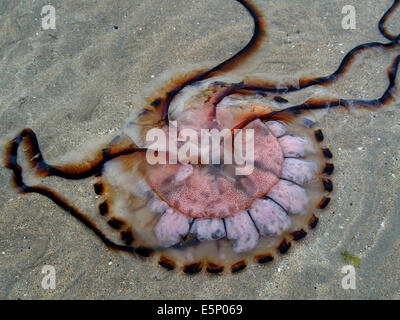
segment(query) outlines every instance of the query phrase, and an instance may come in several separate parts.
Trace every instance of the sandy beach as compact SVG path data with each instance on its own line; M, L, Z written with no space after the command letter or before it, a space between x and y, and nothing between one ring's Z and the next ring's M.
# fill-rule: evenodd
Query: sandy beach
M400 96L397 92L395 102L377 111L332 109L317 117L333 155L336 169L331 203L321 216L318 226L286 254L263 266L253 264L241 273L214 276L204 273L192 276L166 271L153 261L110 250L93 232L48 199L36 194L21 195L11 186L11 170L0 167L0 299L400 299L399 267L400 259ZM5 154L5 144L24 128L31 128L36 132L45 160L54 164L66 153L82 149L88 141L118 133L124 126L131 110L142 107L144 99L158 86L163 74L176 74L202 66L212 67L228 58L243 47L252 35L252 20L244 9L234 0L132 0L50 1L56 11L56 30L42 30L40 10L48 1L22 1L2 0L0 7L0 154ZM297 1L253 0L265 18L267 29L266 42L244 68L243 74L259 74L273 81L331 74L338 66L346 53L359 44L375 41L387 42L378 31L377 22L392 4L391 0L373 1L309 0ZM372 99L381 96L388 84L386 71L396 50L390 54L375 51L365 54L347 76L325 90L333 96ZM65 183L54 179L53 184L84 209L91 206L86 189L78 181ZM361 263L356 269L356 290L342 289L342 266L350 264L343 259L343 250L360 257ZM41 285L44 265L53 265L56 271L56 289L44 290ZM356 29L342 29L343 5L353 5L356 10ZM400 11L387 24L395 34L400 30ZM289 96L295 102L317 94L312 88L303 93Z

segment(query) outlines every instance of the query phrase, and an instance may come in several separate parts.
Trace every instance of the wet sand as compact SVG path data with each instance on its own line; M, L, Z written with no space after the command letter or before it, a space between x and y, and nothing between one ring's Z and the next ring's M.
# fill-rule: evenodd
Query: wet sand
M391 107L376 111L346 112L342 110L330 110L319 122L334 156L335 170L333 199L323 214L316 229L284 255L265 266L251 265L241 274L217 276L202 274L191 277L161 269L154 261L141 259L108 249L92 232L49 200L36 194L20 195L11 187L9 170L0 167L0 299L261 299L400 299L399 275L400 229L400 116L398 99ZM0 153L4 154L4 143L26 126L36 131L45 160L54 164L65 152L77 150L89 140L116 132L124 126L130 110L141 107L141 101L154 86L154 82L166 71L178 72L199 65L214 66L242 48L252 35L252 20L236 1L214 0L189 1L185 0L113 1L51 1L57 10L56 30L42 30L40 12L46 1L24 2L5 0L0 3ZM268 34L267 43L253 60L248 72L266 73L270 79L296 78L300 75L326 75L334 72L346 52L359 44L372 41L385 41L378 31L377 22L393 1L346 1L356 8L357 29L345 31L341 26L343 1L254 1L266 19ZM387 85L386 70L388 60L374 56L365 58L363 67L354 71L349 79L339 83L331 90L338 96L375 98L381 95ZM347 264L340 253L345 250L360 256L361 264L356 269L356 290L344 290L341 285L342 278L341 267ZM43 266L50 264L56 268L57 286L55 290L44 290L41 286ZM64 185L60 182L60 190L76 195L84 207L87 193L78 182ZM398 13L389 26L396 34L400 29L400 21Z

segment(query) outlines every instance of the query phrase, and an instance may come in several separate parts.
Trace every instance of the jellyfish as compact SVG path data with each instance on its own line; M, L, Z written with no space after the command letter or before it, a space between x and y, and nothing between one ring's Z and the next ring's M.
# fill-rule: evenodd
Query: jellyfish
M156 90L150 102L131 116L119 134L96 150L84 153L85 158L79 162L56 165L47 163L40 149L37 137L31 129L25 129L9 142L5 157L6 167L13 171L13 183L21 193L37 193L47 197L84 224L110 248L149 258L167 270L179 270L186 274L196 274L203 271L213 274L242 271L250 263L266 264L280 254L284 254L316 226L324 209L328 206L333 188L332 176L334 172L333 154L325 143L323 130L309 117L313 112L332 108L355 109L378 109L393 102L400 57L398 51L400 38L387 30L386 23L400 3L396 0L379 22L379 30L388 42L372 42L359 45L346 54L335 72L327 76L300 79L294 83L273 83L249 75L241 78L233 77L228 73L250 58L265 38L265 26L263 16L249 0L236 0L252 17L254 25L253 35L245 47L230 58L209 70L203 70L169 81L163 88ZM318 86L327 86L343 77L362 52L377 48L395 53L392 63L387 70L389 85L379 99L372 100L314 97L299 104L292 104L287 97L291 93ZM81 181L90 187L95 199L88 204L89 211L79 208L49 186L52 178ZM225 155L237 149L231 142L237 138L245 146L253 146L252 170L246 174L236 174L244 165L237 159L226 161ZM178 138L175 147L148 139L155 128L168 139L173 135ZM212 135L206 136L203 131L222 133L216 143L198 146L195 142L212 139ZM254 136L251 143L238 133L250 130ZM149 154L168 161L149 161ZM197 148L204 157L191 153L192 148ZM188 130L194 134L188 140Z

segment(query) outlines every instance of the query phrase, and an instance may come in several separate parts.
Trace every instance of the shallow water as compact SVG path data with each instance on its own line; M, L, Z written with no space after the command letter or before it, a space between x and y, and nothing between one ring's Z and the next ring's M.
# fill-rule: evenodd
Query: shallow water
M175 272L169 273L156 266L154 261L147 261L109 250L93 233L50 201L38 195L19 195L10 185L11 171L0 167L0 297L9 299L52 298L117 298L136 299L189 298L266 299L289 298L354 298L399 299L398 267L400 243L399 236L400 120L397 102L376 112L331 110L323 116L316 115L334 156L335 167L333 198L315 230L283 256L266 266L253 265L240 274L214 277L204 274L188 277ZM0 127L1 140L0 153L4 153L4 143L26 126L36 131L44 157L52 164L66 152L77 150L89 140L115 132L123 127L131 109L139 108L164 72L192 69L197 65L212 66L226 59L245 45L252 33L251 19L235 1L211 0L193 1L151 0L145 2L135 1L100 1L82 4L78 1L52 1L57 13L56 30L42 31L40 13L44 1L29 2L1 1L0 8ZM384 41L377 28L377 23L392 1L347 1L356 8L357 29L344 31L341 26L343 1L254 1L266 18L268 36L267 42L247 65L245 72L258 73L271 80L294 79L304 75L314 76L331 74L349 50L359 44L372 41ZM349 76L328 89L328 93L342 97L378 98L387 86L386 70L391 60L386 54L378 52L362 57L360 66L351 70ZM344 249L359 256L362 263L356 268L357 290L345 290L341 287L343 259L341 253ZM46 264L54 265L57 276L56 290L43 290L41 269ZM85 202L85 192L77 181L61 187L80 196L83 207L91 205ZM291 97L291 101L300 101L314 94L313 89ZM400 29L398 14L388 24L393 32Z

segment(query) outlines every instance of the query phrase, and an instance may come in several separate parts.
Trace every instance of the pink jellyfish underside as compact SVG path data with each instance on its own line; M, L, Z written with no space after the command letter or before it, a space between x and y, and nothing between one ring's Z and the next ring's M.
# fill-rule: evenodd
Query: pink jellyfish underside
M258 118L247 122L242 129L254 129L254 169L250 175L235 175L235 164L193 164L190 160L186 163L149 165L144 152L120 156L106 163L102 174L94 184L102 197L98 215L108 221L110 226L107 236L117 233L126 244L141 248L153 248L160 265L170 269L180 269L188 273L195 273L204 268L209 272L216 273L226 270L238 271L254 260L261 263L272 260L276 252L284 253L290 248L292 239L299 240L316 224L320 210L326 206L329 200L327 193L332 190L332 184L328 177L332 172L334 166L325 160L332 157L329 149L320 147L323 136L321 131L310 128L302 122L263 121ZM253 115L263 115L271 113L273 109L255 95L250 98L239 94L225 98L214 107L213 98L226 86L210 81L184 91L170 107L170 122L177 121L177 135L186 128L197 130L208 128L223 128L232 129ZM157 113L145 112L142 117L129 124L125 131L127 136L144 138L146 130L142 124L146 122L146 128L156 126L157 122L151 123L151 117L157 118ZM167 131L169 125L160 126Z
M333 172L333 165L326 161L332 157L329 149L321 147L323 136L321 131L309 128L304 122L276 120L264 121L258 117L251 121L252 116L270 114L274 109L266 104L262 97L236 94L221 100L218 104L214 104L215 98L226 86L218 82L204 81L199 85L183 90L169 109L169 123L177 121L177 135L186 128L197 130L208 128L233 129L242 124L244 129L252 129L254 133L254 169L250 175L235 175L236 164L197 164L189 158L186 163L149 165L144 151L118 157L107 162L101 175L94 185L102 196L98 215L107 220L110 226L106 236L117 233L125 244L140 248L154 248L152 255L157 256L159 264L169 269L181 269L187 273L196 273L204 268L211 273L218 273L224 270L238 271L254 260L260 263L271 261L276 252L285 253L291 245L291 240L299 240L305 236L308 230L316 225L319 213L329 202L328 194L332 189L332 183L328 176ZM137 140L133 142L137 145L142 144L148 128L157 127L158 114L147 111L126 126L125 135ZM168 124L160 127L167 132L169 128Z

